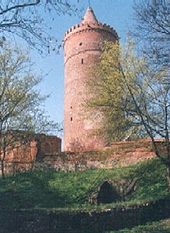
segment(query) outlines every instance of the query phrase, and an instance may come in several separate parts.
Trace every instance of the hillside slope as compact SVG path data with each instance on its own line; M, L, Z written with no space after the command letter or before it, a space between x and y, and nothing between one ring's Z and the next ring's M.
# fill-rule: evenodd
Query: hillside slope
M4 179L0 179L0 207L3 208L74 208L72 207L80 208L84 207L93 208L103 208L103 205L99 206L91 205L88 203L89 197L104 181L108 180L116 183L122 180L127 180L135 178L137 179L137 185L136 189L127 199L125 203L139 203L151 200L162 198L168 195L165 176L166 168L156 159L146 161L135 165L124 168L119 168L107 170L102 169L96 170L89 170L81 172L56 172L51 170L47 171L36 171L18 174L13 176L9 176ZM120 203L115 204L119 205Z

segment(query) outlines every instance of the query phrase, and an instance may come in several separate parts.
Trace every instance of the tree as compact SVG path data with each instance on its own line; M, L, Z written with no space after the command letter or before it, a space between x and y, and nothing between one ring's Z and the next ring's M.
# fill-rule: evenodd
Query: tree
M77 11L76 7L68 0L61 0L63 1L55 0L26 0L22 1L16 0L2 0L0 4L0 33L2 41L11 36L14 40L14 35L19 37L25 40L30 46L35 48L42 52L42 49L45 48L54 50L58 49L56 45L57 45L57 40L49 34L49 30L52 29L50 20L54 21L55 18L55 14L59 15L60 14L72 14Z
M169 137L170 129L170 78L168 70L170 65L170 39L170 4L169 0L155 0L151 1L147 0L138 0L134 7L136 18L137 23L135 37L144 45L141 48L141 43L139 47L142 52L147 59L152 71L152 75L149 75L150 78L144 81L147 83L147 88L143 97L146 100L151 101L150 105L143 103L146 109L142 110L138 104L132 93L131 94L133 101L137 108L139 114L147 132L151 139L155 149L156 154L163 162L167 168L167 177L169 186L170 188L170 141ZM162 138L166 145L166 158L162 158L158 149L155 142L155 134ZM152 114L150 113L152 109Z
M120 64L120 70L123 81L124 87L129 97L129 104L123 107L127 109L128 114L135 116L135 119L140 121L140 122L144 127L147 133L154 142L155 137L158 136L166 141L169 141L170 117L169 118L170 110L170 83L168 74L168 70L163 66L158 71L158 66L155 70L148 60L148 58L144 56L141 60L136 54L132 55L132 52L135 48L130 45L126 46L126 49L122 50L122 56ZM167 143L167 154L169 154L169 143ZM133 82L129 81L133 78ZM158 154L160 152L155 152Z
M170 132L170 82L168 74L168 71L165 66L154 69L154 66L149 62L147 57L139 57L135 50L135 46L132 40L131 40L122 48L116 44L109 43L104 51L104 61L101 58L101 65L105 61L106 63L105 70L100 77L100 75L95 77L95 85L93 94L89 102L92 107L97 107L99 111L104 112L103 116L106 117L104 121L107 125L107 115L111 112L113 116L112 120L118 119L126 125L127 121L127 127L122 128L122 124L120 124L120 129L125 136L130 127L136 127L143 135L147 134L151 139L156 156L166 165L167 171L167 181L170 188L170 140L169 136ZM163 153L157 142L158 137L162 142L164 149ZM119 127L119 120L112 123L118 127ZM122 112L123 118L120 118L119 112ZM113 56L111 60L109 58ZM100 70L100 65L98 67Z
M49 131L54 124L50 122L47 116L45 115L41 106L46 97L42 97L36 87L40 83L41 79L35 76L32 71L32 65L27 55L26 55L20 50L16 48L12 48L7 44L3 44L3 47L0 48L0 150L1 172L4 177L4 163L7 151L9 148L13 148L19 144L25 143L29 141L31 137L37 133Z
M102 135L105 139L107 143L111 143L114 141L124 140L128 140L144 136L141 130L141 126L134 124L133 120L126 116L125 106L128 98L127 94L122 87L123 86L123 82L119 68L120 56L120 48L119 43L106 42L103 46L103 50L101 56L99 64L95 67L92 68L90 78L87 83L88 96L91 96L87 101L87 108L89 113L97 112L99 117L98 128L95 133Z
M170 39L169 41L170 35L170 4L169 0L137 0L134 6L134 10L136 21L136 29L134 33L133 33L136 37L142 46L142 50L154 67L158 67L158 69L163 66L169 67L170 61Z

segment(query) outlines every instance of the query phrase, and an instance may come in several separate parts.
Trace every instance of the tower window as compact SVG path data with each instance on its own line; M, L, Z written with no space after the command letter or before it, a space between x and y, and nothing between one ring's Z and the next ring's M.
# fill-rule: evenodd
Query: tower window
M84 62L83 58L82 60L81 58L81 64L85 63Z
M73 118L71 116L70 121L73 121Z
M82 42L81 43L80 41L79 46L82 46Z
M70 108L72 109L72 105Z

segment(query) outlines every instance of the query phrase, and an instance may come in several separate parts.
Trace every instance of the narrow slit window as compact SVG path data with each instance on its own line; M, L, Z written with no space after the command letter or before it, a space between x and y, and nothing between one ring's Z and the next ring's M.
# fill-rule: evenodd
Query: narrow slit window
M73 118L71 116L70 120L73 121Z
M81 64L85 63L84 62L83 58L82 60L81 58Z

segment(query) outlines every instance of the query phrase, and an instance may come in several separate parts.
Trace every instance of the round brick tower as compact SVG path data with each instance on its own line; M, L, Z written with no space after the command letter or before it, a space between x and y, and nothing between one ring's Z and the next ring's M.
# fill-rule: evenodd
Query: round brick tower
M87 117L87 112L85 109L85 102L88 98L85 84L90 77L90 71L92 66L97 64L99 61L101 53L101 46L104 41L114 41L118 40L118 36L115 30L109 26L98 22L92 9L93 8L88 8L83 19L79 24L72 27L65 33L64 42L64 60L65 82L64 107L64 150L66 151L93 150L103 148L105 144L103 140L98 136L93 133L96 127L95 122L88 118Z

